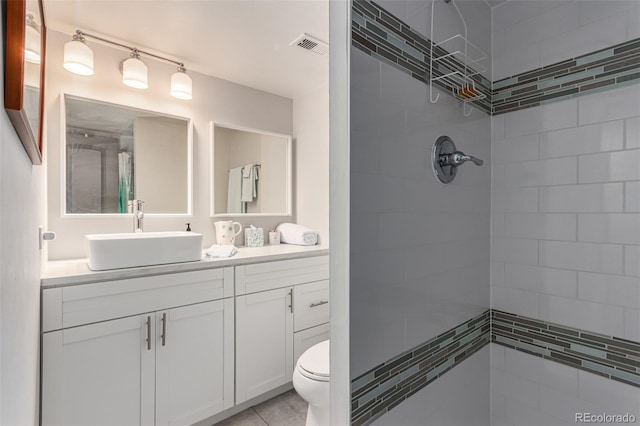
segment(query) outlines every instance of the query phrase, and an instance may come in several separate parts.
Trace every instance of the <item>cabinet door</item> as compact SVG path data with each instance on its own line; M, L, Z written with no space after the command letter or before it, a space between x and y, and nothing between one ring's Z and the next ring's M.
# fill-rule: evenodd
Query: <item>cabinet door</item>
M330 335L330 325L327 323L301 331L294 333L294 365L296 364L300 356L308 349L316 344L329 339Z
M154 425L154 403L155 345L148 346L147 338L154 339L154 316L143 315L98 323L44 334L42 344L42 425Z
M293 370L293 317L291 305L291 288L283 288L236 297L236 405L291 381Z
M224 299L217 301L197 304L156 313L156 390L157 394L156 411L156 425L186 425L195 423L233 406L234 338L233 328L234 308L233 299Z

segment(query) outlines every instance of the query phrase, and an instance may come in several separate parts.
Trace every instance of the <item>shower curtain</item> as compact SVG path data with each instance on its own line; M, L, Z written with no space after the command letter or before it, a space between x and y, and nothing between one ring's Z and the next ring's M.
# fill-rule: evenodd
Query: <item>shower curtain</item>
M131 174L132 170L131 163L131 153L124 151L118 153L119 171L118 203L118 213L127 213L128 209L128 203L131 187Z

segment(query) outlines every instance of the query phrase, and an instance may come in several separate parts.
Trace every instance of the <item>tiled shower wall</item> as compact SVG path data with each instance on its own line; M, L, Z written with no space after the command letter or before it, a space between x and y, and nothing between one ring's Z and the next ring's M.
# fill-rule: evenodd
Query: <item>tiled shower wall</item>
M474 111L470 117L464 117L460 103L444 93L436 104L430 104L428 88L424 83L376 58L351 47L351 299L350 303L351 373L354 378L388 360L484 312L489 306L490 119L484 112ZM474 354L406 402L394 408L388 415L418 418L424 413L421 402L426 395L451 395L450 389L467 389L458 395L458 403L478 409L455 411L443 404L434 404L430 415L450 418L451 424L489 424L488 371L484 367L469 375L456 374L457 369L486 364L488 352L486 348ZM466 165L452 184L444 186L435 179L430 164L432 144L439 135L450 135L460 150L485 160L485 167ZM411 18L424 25L428 18L428 2L393 1L380 3L400 19ZM467 12L483 18L472 29L476 39L490 40L490 11L484 2L470 2L460 7L471 7ZM379 419L380 424L395 424L384 416ZM440 21L446 28L451 16ZM460 26L460 22L450 21L451 26Z
M609 414L640 414L637 341L640 294L637 268L640 225L636 207L638 195L639 132L637 70L638 2L574 0L562 1L514 0L493 10L493 49L500 58L494 61L493 80L523 82L516 94L532 91L522 80L558 68L556 63L570 64L578 56L587 54L592 63L586 72L602 80L585 82L584 75L562 77L563 84L575 77L580 88L571 90L577 99L557 93L517 107L530 108L493 117L492 144L492 304L495 327L492 337L503 346L493 346L492 411L495 424L573 424L576 412L600 409ZM406 64L415 54L413 35L429 33L430 2L373 2L355 1L354 46L352 53L352 174L351 178L352 236L352 301L351 321L354 424L412 424L423 415L442 424L487 424L484 410L477 416L434 398L441 390L463 406L481 391L484 378L461 383L454 372L467 371L488 351L474 352L475 343L462 321L477 313L484 274L464 274L458 269L475 249L482 264L479 226L483 214L466 215L472 195L452 186L433 185L433 177L420 175L429 166L420 160L418 139L432 141L440 134L454 133L465 127L470 133L457 136L483 135L473 121L481 121L477 112L469 119L462 118L459 104L447 97L432 105L417 69ZM459 1L461 8L472 8L470 39L484 46L489 25L483 14L484 1ZM453 32L456 22L446 16L446 3L438 1L436 25ZM557 83L536 80L539 88ZM475 175L476 191L485 181ZM483 145L471 138L472 150Z
M640 84L492 117L492 308L635 341L640 339L640 142ZM507 2L493 10L493 81L640 37L640 6L637 1L576 0L558 2L528 0ZM595 412L613 414L633 413L640 419L640 389L573 368L492 344L491 392L493 425L575 424L575 412Z

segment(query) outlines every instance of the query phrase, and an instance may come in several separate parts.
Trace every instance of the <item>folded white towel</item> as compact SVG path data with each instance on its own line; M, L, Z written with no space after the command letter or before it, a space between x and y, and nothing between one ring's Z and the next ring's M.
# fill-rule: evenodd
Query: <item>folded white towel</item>
M280 233L280 239L282 243L306 246L315 245L318 239L317 234L314 230L303 226L291 223L281 223L276 228Z
M230 257L237 253L237 248L232 245L221 245L215 244L205 251L205 258L223 258Z

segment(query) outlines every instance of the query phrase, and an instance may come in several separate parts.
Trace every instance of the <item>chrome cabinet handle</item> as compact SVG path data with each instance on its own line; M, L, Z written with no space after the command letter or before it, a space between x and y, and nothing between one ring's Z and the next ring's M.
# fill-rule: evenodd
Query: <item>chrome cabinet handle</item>
M330 301L323 301L323 300L317 303L312 303L308 306L311 308L312 308L326 304L330 303L328 302Z
M162 342L162 346L165 346L166 344L166 313L163 313L162 318L162 333L161 338Z
M151 316L147 316L146 324L147 330L147 336L146 340L147 344L147 350L151 350Z
M288 293L290 297L290 303L288 307L290 308L290 312L293 313L293 289L291 289Z

